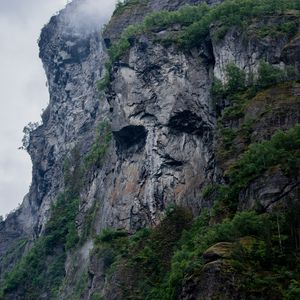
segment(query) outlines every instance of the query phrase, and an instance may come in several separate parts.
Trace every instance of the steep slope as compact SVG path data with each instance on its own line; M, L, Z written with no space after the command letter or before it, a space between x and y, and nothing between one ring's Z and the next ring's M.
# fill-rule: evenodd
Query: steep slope
M28 240L27 250L33 241L43 232L45 224L49 218L51 205L58 195L64 188L64 176L63 172L64 162L69 152L77 144L82 154L86 152L92 142L97 122L97 117L101 112L108 111L108 107L99 105L96 83L101 77L103 70L103 62L106 56L99 33L100 27L99 20L100 16L95 20L95 16L82 10L81 1L75 1L57 15L52 17L49 23L42 31L39 43L40 49L40 56L43 62L47 77L50 95L50 102L42 117L43 124L30 134L30 143L27 149L31 157L33 165L32 182L29 192L20 208L16 212L9 215L5 222L1 223L1 252L0 256L2 261L0 269L1 278L4 274L5 270L14 259L11 250L19 247L19 243L24 246L20 241Z
M2 297L6 299L254 299L297 299L299 274L298 248L299 244L299 125L300 116L298 39L300 22L298 2L250 1L210 1L216 7L198 6L177 10L183 4L197 4L205 1L129 1L119 6L101 37L97 18L82 14L80 6L83 1L78 0L69 5L43 29L40 40L40 54L48 79L51 101L43 116L43 125L31 133L28 150L33 160L33 180L31 188L20 209L0 224L1 283ZM174 11L157 13L121 35L125 26L140 23L150 12L163 9ZM274 288L267 290L263 287L271 283ZM107 56L104 44L109 48ZM285 131L276 134L279 128Z

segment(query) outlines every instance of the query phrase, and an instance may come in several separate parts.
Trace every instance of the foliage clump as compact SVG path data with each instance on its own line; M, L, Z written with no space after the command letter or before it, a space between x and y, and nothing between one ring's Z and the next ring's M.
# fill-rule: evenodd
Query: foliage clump
M166 216L158 226L152 229L142 229L131 235L122 231L116 231L109 229L102 232L95 240L95 245L94 254L102 258L107 275L117 269L123 269L126 274L126 278L131 279L124 285L120 283L123 290L124 298L137 299L152 299L152 289L160 283L164 277L166 271L170 269L171 258L184 231L190 228L192 220L192 216L190 212L185 209L178 207L172 207L168 212Z
M88 168L95 166L99 167L107 150L112 137L109 124L105 121L99 125L97 138L94 143L91 150L85 158L85 163L83 166L80 150L75 147L71 152L69 158L64 161L64 176L65 190L57 198L50 211L51 216L46 225L42 236L38 238L29 251L14 268L11 272L7 273L4 277L4 281L0 291L0 297L3 297L11 292L16 292L26 299L38 299L41 293L45 293L51 298L55 298L65 275L65 264L67 251L73 251L90 233L96 206L92 207L84 222L81 237L79 237L75 222L79 208L80 200L79 195L84 182L82 178Z
M144 21L140 24L128 26L123 32L119 40L114 43L109 50L109 60L106 66L107 72L103 80L99 82L98 86L101 91L106 91L110 80L112 65L122 57L131 46L135 38L139 35L169 28L176 24L181 25L181 30L177 33L170 33L168 37L162 38L177 44L180 48L189 49L199 46L210 34L210 28L212 24L220 24L218 29L214 32L212 38L217 39L223 38L227 31L234 26L246 28L255 18L269 16L273 16L289 10L300 10L299 0L282 1L280 0L227 0L215 6L210 6L203 4L191 6L187 5L175 11L163 11L153 13L145 17ZM297 30L297 25L295 21L281 25L280 30L290 35ZM119 12L135 0L126 2L119 4Z
M103 161L103 159L106 154L110 144L112 138L112 134L111 130L110 125L107 121L102 121L104 122L101 122L97 129L97 133L96 138L89 152L85 157L85 162L86 168L89 168L93 166L97 167L101 167L100 166Z
M224 35L230 27L234 26L245 27L255 18L264 16L273 15L292 9L299 10L300 6L298 0L285 1L275 0L227 0L220 4L211 7L206 4L202 4L194 6L185 6L176 11L166 11L158 12L148 15L142 24L131 26L124 31L119 41L114 45L114 49L110 54L112 62L118 59L127 50L130 45L129 40L135 36L142 33L149 32L154 29L170 27L175 24L180 24L183 28L181 34L175 38L175 42L184 47L190 48L199 45L209 33L209 29L212 24L218 21L222 24L221 28ZM294 25L288 24L284 30L293 30ZM114 55L117 51L118 48L118 55Z
M129 299L147 299L152 300L165 299L169 300L176 299L180 293L187 278L201 276L201 269L206 264L202 254L210 247L219 242L232 242L232 252L229 256L229 263L238 276L240 284L239 289L240 294L249 297L268 295L272 296L277 292L280 297L284 295L299 295L298 277L300 265L299 259L294 260L299 250L300 234L292 235L291 232L296 232L300 222L294 218L300 211L300 206L295 202L288 210L275 211L271 214L258 214L253 211L238 212L232 219L228 218L217 224L211 224L211 216L206 210L192 222L190 214L176 206L157 228L149 229L143 229L132 235L117 231L107 230L95 241L95 253L105 261L106 271L107 276L117 270L123 269L121 278L114 277L122 291L124 298ZM272 282L271 286L266 283ZM268 286L268 291L264 288Z
M31 249L21 260L12 271L6 274L4 278L4 283L0 295L4 296L13 291L20 293L24 293L24 299L38 299L42 292L46 293L51 297L55 297L58 291L60 285L65 275L65 271L64 267L66 256L66 251L72 248L78 241L78 237L75 225L75 219L77 212L79 203L78 198L73 198L67 191L59 196L56 202L52 207L52 215L46 226L43 236L38 239Z

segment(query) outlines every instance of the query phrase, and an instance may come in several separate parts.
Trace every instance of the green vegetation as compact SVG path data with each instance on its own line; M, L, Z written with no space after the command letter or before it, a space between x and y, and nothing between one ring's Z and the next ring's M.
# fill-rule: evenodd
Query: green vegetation
M30 141L30 136L41 124L38 122L29 122L23 129L24 137L23 135L22 142L22 146L18 148L20 149L23 150L28 150L29 145Z
M87 169L91 168L92 166L99 167L100 167L104 157L107 152L108 149L112 138L112 134L111 130L110 125L107 121L104 121L98 126L97 131L96 139L94 142L89 153L86 155L85 160L85 165Z
M252 101L254 101L260 97L260 94L266 97L271 93L271 88L277 88L279 92L285 87L286 94L288 91L288 85L293 84L294 80L299 80L299 74L295 67L287 66L283 69L271 65L261 60L256 76L253 73L247 74L232 63L226 66L226 82L224 85L220 80L215 79L212 86L211 92L215 105L217 114L221 115L218 121L218 133L220 142L217 150L217 154L219 161L225 161L230 158L236 160L239 154L247 148L251 141L252 126L258 121L250 117L245 118L245 111ZM220 114L219 106L222 107L225 100L229 105ZM266 108L265 112L272 108ZM239 146L235 146L238 142Z
M204 186L204 188L202 190L202 196L205 197L206 197L213 193L215 189L215 186L212 184L211 184Z
M280 165L285 173L294 174L298 171L300 164L300 157L299 153L300 145L300 126L299 124L285 132L280 130L272 137L270 141L266 141L256 144L251 144L246 152L242 154L238 161L228 174L233 182L235 183L236 187L240 189L247 186L250 181L272 166Z
M125 232L108 230L104 231L100 236L95 239L95 246L94 253L103 260L107 276L112 273L117 269L124 275L124 279L129 281L125 283L119 282L125 299L151 299L154 288L158 286L163 279L166 271L170 270L171 258L181 237L183 231L190 228L192 219L191 214L183 208L175 207L169 210L165 219L155 229L143 229L131 236Z
M246 86L246 73L235 65L231 63L227 65L225 69L228 81L227 82L225 88L226 92L230 95L234 94L241 91L245 90Z
M244 116L247 103L257 92L284 81L298 79L299 75L291 66L283 70L261 61L256 78L230 63L226 68L227 81L224 85L216 79L211 90L216 102L226 99L232 105L225 109L219 127L223 154L233 158L231 166L225 173L226 185L206 185L202 191L203 198L213 196L215 204L213 212L204 211L198 218L193 220L191 213L184 208L172 206L166 210L166 216L157 227L150 229L141 229L132 235L127 232L106 229L94 239L94 249L92 254L103 261L104 271L108 281L114 275L114 280L118 280L125 299L170 300L178 298L186 279L201 276L205 262L203 255L208 248L219 242L232 242L232 252L226 260L239 276L240 292L248 299L300 299L300 223L299 219L300 207L299 203L291 201L282 207L275 207L270 214L259 214L253 211L236 212L239 194L252 181L273 168L280 169L289 177L294 177L299 174L300 158L300 124L286 131L278 130L270 140L249 144L254 119L244 120L241 126L225 127L224 124L237 121ZM74 148L69 159L65 161L64 171L66 188L51 208L51 217L47 223L43 234L12 271L5 275L4 283L0 291L0 299L16 290L21 299L38 299L42 293L46 293L50 299L55 298L61 285L65 272L66 253L86 241L87 237L94 237L93 223L98 208L97 204L91 207L84 219L80 238L78 234L75 221L78 212L80 191L83 185L82 178L90 168L100 168L111 143L112 134L109 122L105 121L98 126L96 138L89 152L83 161L79 149ZM299 0L284 1L278 0L227 0L218 6L210 7L203 5L193 7L187 6L175 12L160 12L147 16L143 24L129 27L124 31L119 41L109 49L110 60L106 66L108 71L103 79L98 85L100 91L106 90L110 80L112 64L122 56L131 45L133 36L156 29L166 28L173 24L182 24L182 31L170 38L185 50L197 46L209 33L210 24L220 22L213 38L218 39L222 38L231 26L246 26L253 18L278 14L289 9L300 9ZM88 272L83 272L79 277L74 289L74 299L81 299L88 282ZM288 22L277 26L275 30L292 36L297 30L297 22ZM237 137L248 141L246 148L234 157L235 151L232 145ZM118 2L115 14L121 14L128 6L137 4L136 0ZM24 248L26 241L21 241L15 246L18 251ZM90 299L102 299L101 294L95 293ZM116 270L122 275L119 279Z
M216 6L210 7L205 4L194 6L186 6L176 11L170 12L164 11L151 14L147 16L142 24L131 26L124 31L119 41L115 44L110 52L110 57L112 62L116 61L127 50L130 45L129 40L133 37L142 33L149 32L154 29L161 28L165 28L175 24L179 24L185 26L180 35L176 37L176 41L182 46L190 48L199 45L208 34L210 25L218 21L221 23L221 30L224 35L230 27L234 26L245 27L255 18L265 16L274 15L290 9L300 10L299 1L295 0L287 1L275 0L228 0ZM294 24L283 25L283 31L290 31L294 30ZM220 30L217 35L221 37Z
M3 270L9 270L10 268L10 266L14 261L16 257L21 257L23 254L25 250L28 243L28 240L23 238L16 240L6 253L6 254L1 257L0 260ZM0 283L0 287L3 283L1 279ZM1 288L0 289L1 292Z
M209 8L208 4L202 4L194 6L185 6L176 11L163 11L153 13L145 17L143 23L135 25L131 25L124 30L120 38L109 50L109 60L106 66L107 72L104 78L98 84L99 90L106 91L110 80L112 64L122 57L130 47L135 37L145 33L150 33L156 30L169 28L173 25L178 24L182 26L182 30L177 33L172 33L168 36L163 38L168 45L172 42L185 49L189 49L200 45L210 33L210 28L212 24L218 24L219 28L214 31L212 39L222 39L229 29L234 26L242 28L247 28L255 18L262 17L274 16L289 10L300 10L299 0L283 1L279 0L227 0L220 4ZM277 25L276 30L291 36L295 35L298 29L297 21L294 20ZM115 13L123 12L126 7L136 4L136 0L119 2ZM270 27L259 28L258 35L266 35L271 34Z
M84 221L81 237L78 236L75 220L79 209L79 197L80 191L84 183L82 179L87 169L95 165L99 167L111 141L111 131L108 123L106 121L99 124L97 138L94 143L91 150L85 158L85 163L83 166L80 150L76 147L71 151L70 155L64 162L64 171L65 191L59 195L51 208L51 216L45 227L43 234L34 244L31 249L14 268L12 271L6 274L0 292L0 298L3 297L13 291L21 295L22 299L38 299L42 293L46 293L50 299L55 298L61 284L65 275L65 263L67 251L72 251L92 233L92 223L97 208L96 204L91 208ZM78 284L78 294L84 288Z
M110 74L107 70L104 76L101 80L97 82L97 88L99 92L106 92L110 81Z
M237 206L239 192L248 185L251 181L271 168L276 166L281 168L284 173L288 176L294 176L299 172L300 160L299 150L300 146L300 125L297 125L286 132L278 130L270 140L250 145L248 149L241 155L227 172L226 176L228 177L230 184L225 186L219 186L215 206L215 210L217 214L235 213Z
M87 271L83 271L78 278L75 285L72 297L72 299L77 300L83 299L82 298L82 296L86 290L88 286L89 276Z
M299 232L295 235L291 235L291 232L296 232L299 227L299 221L296 217L300 210L299 204L292 204L289 210L260 215L252 211L246 211L238 213L231 219L225 219L219 224L211 225L209 212L204 212L192 222L190 214L182 208L174 207L158 227L153 229L144 229L131 236L123 232L105 231L96 241L95 253L105 261L107 277L116 270L121 271L122 277L118 278L114 277L122 291L124 299L172 300L177 298L183 286L185 279L191 276L201 276L201 270L204 264L203 253L210 247L219 242L231 242L233 250L228 261L240 277L240 293L250 297L266 295L291 295L289 299L298 299L292 295L299 295L299 282L300 260L295 258L299 250ZM272 285L267 284L272 281Z
M97 201L95 201L89 210L85 213L84 220L82 226L82 230L80 236L80 244L82 244L86 241L89 236L93 237L95 233L95 231L93 227L96 217L96 214L99 208L99 205Z
M262 60L259 65L257 74L250 73L248 74L232 63L228 64L225 69L226 78L227 80L224 86L219 79L215 78L211 90L212 96L216 103L225 98L231 102L242 102L240 98L247 96L253 98L257 92L279 83L294 80L299 80L299 74L296 68L292 66L287 66L283 69L272 65ZM232 109L237 109L236 105L235 107L230 106L230 111L225 110L223 114L232 114Z
M103 296L102 298L101 294L97 293L95 293L91 296L91 300L103 300Z
M65 192L59 196L56 202L52 207L52 212L51 217L46 226L44 235L38 239L31 249L21 260L12 271L6 274L0 295L4 296L13 291L17 291L22 295L23 299L38 299L42 292L46 292L51 297L55 297L65 273L64 265L66 257L66 251L74 247L78 240L78 237L75 226L75 219L77 212L79 203L78 198L73 198L72 193Z
M129 9L135 6L141 2L147 2L147 0L118 0L116 4L116 6L115 10L113 14L115 16L117 16L121 14L127 9Z

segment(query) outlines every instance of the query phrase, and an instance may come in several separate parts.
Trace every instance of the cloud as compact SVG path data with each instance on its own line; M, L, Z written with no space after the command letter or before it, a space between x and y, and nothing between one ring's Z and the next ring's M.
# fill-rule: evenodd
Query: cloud
M86 18L90 18L95 22L102 24L109 18L113 11L115 6L115 0L110 0L112 1L106 0L107 1L91 0L87 0L83 1L79 1L79 12L81 16L81 19Z
M74 0L70 5L68 9L64 11L63 16L67 24L66 30L70 30L70 28L77 33L82 33L89 32L92 30L100 30L101 26L108 21L113 11L115 6L116 0L108 0L104 1L98 0Z
M31 164L29 156L23 151L17 150L21 143L23 134L22 130L25 125L31 121L36 121L40 119L41 110L47 105L49 97L45 84L46 80L42 65L38 57L37 41L42 28L56 12L65 7L67 0L0 0L0 38L1 42L0 49L0 141L0 215L5 215L20 203L27 192L31 181ZM79 8L76 21L75 16L73 21L82 26L106 22L114 7L116 0L73 0L78 2Z

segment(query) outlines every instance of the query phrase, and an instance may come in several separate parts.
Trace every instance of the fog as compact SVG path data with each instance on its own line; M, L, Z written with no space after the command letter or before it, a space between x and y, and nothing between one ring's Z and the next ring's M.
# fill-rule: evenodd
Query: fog
M23 201L24 196L28 191L31 179L31 164L29 156L26 152L18 149L21 144L23 127L30 122L40 121L41 108L45 108L49 100L45 75L38 54L37 42L42 27L47 23L51 16L63 8L70 1L62 0L0 0L0 92L0 136L1 140L0 149L0 215L5 215ZM77 26L84 26L87 20L95 22L106 23L115 5L115 0L75 0L80 2L80 12L77 17L76 22Z

